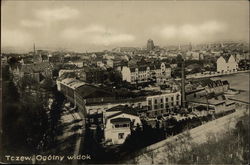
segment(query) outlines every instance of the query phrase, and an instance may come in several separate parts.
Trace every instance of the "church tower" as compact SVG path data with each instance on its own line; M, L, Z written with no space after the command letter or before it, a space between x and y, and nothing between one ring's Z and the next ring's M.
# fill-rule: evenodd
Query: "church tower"
M147 42L147 50L151 51L152 50L155 48L154 43L152 39L149 39Z
M42 62L42 57L40 52L39 54L36 50L35 44L34 42L33 49L33 63L37 63Z

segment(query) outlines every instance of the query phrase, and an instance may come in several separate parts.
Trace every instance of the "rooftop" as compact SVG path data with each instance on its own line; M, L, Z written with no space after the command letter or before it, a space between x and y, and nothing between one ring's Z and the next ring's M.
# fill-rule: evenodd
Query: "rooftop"
M116 106L105 111L108 112L118 112L116 113L115 114L108 117L109 118L113 117L114 115L118 115L123 113L132 115L137 116L137 111L138 109L130 107L129 107L126 105L120 105Z
M128 118L117 118L109 120L112 122L110 123L118 123L123 122L121 123L127 122L125 123L130 122L132 121Z
M97 98L110 97L114 97L113 93L110 92L97 87L90 85L86 85L86 84L81 86L77 88L76 87L76 92L83 98Z

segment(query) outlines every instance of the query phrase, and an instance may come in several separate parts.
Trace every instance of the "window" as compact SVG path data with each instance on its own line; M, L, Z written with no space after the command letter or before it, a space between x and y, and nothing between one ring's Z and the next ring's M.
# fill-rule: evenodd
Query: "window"
M163 108L163 104L161 104L161 108Z
M166 96L166 102L168 102L168 98Z
M157 104L157 99L154 100L155 104Z
M154 105L154 109L157 109L158 108L157 105Z
M118 135L118 139L123 139L124 137L124 133L119 133Z
M94 119L92 117L90 120L90 123L93 123L94 121Z
M161 103L163 103L163 99L162 98L160 99Z
M174 99L174 97L171 97L171 101L175 100Z
M179 100L180 96L181 95L177 95L177 100Z
M148 100L148 105L151 105L152 104L152 100Z

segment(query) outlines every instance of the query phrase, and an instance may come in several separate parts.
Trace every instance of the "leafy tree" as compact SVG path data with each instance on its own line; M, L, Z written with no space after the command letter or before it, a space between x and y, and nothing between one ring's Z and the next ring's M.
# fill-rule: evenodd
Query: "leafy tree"
M47 115L41 103L35 100L31 100L26 97L20 98L17 89L14 85L12 81L3 83L3 96L7 96L3 98L3 133L4 137L3 138L5 153L18 154L25 154L23 153L32 154L37 153L41 151L41 147L38 147L43 138L43 136L46 130L48 125L47 121L48 121Z

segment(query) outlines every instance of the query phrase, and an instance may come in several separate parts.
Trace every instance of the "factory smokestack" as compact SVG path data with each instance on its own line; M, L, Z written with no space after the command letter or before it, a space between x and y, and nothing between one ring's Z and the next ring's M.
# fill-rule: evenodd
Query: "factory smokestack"
M185 108L186 106L186 102L185 87L185 60L182 56L181 74L182 78L181 79L181 87L182 101L182 107Z

